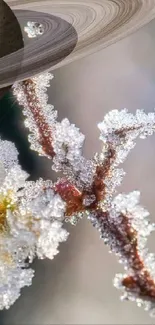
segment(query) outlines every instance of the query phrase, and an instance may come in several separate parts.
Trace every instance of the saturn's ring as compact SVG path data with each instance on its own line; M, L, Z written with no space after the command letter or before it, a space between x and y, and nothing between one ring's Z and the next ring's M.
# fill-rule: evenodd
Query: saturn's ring
M20 81L35 74L47 70L52 70L57 68L100 50L125 37L134 32L155 18L155 0L25 0L7 0L6 2L14 12L21 25L23 20L24 15L27 20L32 21L36 18L37 21L42 22L45 26L45 33L41 36L49 43L45 46L42 40L36 41L32 40L25 43L24 50L24 55L22 63L22 68L18 77ZM0 59L0 88L11 84L15 68L13 54ZM72 37L65 37L67 31L63 32L64 25L58 24L54 23L54 17L58 17L72 26L74 31ZM60 59L62 48L66 48L66 54ZM54 51L57 51L56 56L54 55ZM64 37L60 36L64 33ZM49 16L53 17L51 20ZM51 38L53 34L55 37Z
M26 79L32 76L50 68L57 65L61 61L72 52L76 45L78 37L75 29L70 23L59 17L45 13L23 10L15 10L14 12L23 31L24 44L24 48L19 49L19 50L8 55L0 59L0 87L5 87L9 84L13 84L17 80ZM28 39L27 35L28 34L24 33L24 28L29 20L32 21L37 22L42 24L44 28L44 34L38 36L34 39Z

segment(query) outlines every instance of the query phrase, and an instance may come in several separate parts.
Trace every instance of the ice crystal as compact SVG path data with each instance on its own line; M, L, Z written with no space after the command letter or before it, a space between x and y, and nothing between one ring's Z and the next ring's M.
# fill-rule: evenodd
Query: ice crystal
M62 229L62 223L59 221L54 221L50 224L51 223L47 220L42 220L41 223L41 234L39 237L37 244L37 254L39 258L43 258L46 257L52 259L53 259L56 254L58 254L59 251L58 250L59 243L64 241L67 240L68 234L65 229Z
M28 25L24 27L24 30L27 34L29 38L34 38L38 36L39 35L43 35L44 33L44 28L43 24L36 22L34 22L28 21L27 24Z
M61 170L63 169L63 165L67 163L72 166L74 166L74 170L79 170L79 164L81 155L81 151L83 144L85 138L83 134L80 133L78 128L75 127L75 125L71 125L68 119L63 119L61 123L57 123L54 130L53 135L53 147L55 154L54 158L55 168L57 170Z

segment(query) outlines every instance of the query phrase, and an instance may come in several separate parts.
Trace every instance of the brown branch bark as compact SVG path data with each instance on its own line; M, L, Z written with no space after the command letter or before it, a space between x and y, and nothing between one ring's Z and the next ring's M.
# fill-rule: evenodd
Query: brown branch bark
M35 121L37 128L38 133L39 131L39 141L38 141L41 146L43 150L49 157L53 158L55 154L52 145L52 134L51 130L42 113L42 108L37 97L34 82L30 79L27 80L22 82L27 101L30 110L32 114ZM31 92L30 89L29 89L31 86Z
M155 282L151 275L147 269L143 260L140 255L138 247L138 235L137 231L133 228L130 220L130 216L125 215L121 214L115 218L111 218L109 213L98 210L96 215L97 221L98 219L100 225L103 238L107 238L110 246L111 244L111 250L119 254L119 256L127 262L128 268L131 272L132 269L132 275L125 277L122 281L122 285L129 291L138 294L139 298L150 300L155 300Z

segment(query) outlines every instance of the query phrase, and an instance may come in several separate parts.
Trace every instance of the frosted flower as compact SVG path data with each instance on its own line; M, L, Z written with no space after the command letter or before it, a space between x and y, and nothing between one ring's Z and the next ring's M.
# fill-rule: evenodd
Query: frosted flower
M48 181L46 182L41 179L37 182L28 182L22 192L21 203L19 207L20 215L25 220L29 220L29 223L22 223L23 229L28 230L36 235L35 241L36 253L39 258L47 257L52 259L59 252L58 249L59 243L66 241L68 236L68 232L64 229L62 229L62 222L64 218L66 207L66 203L60 198L59 194L55 194L52 188L52 182ZM19 223L16 226L16 219L15 222L16 227L20 226L21 217ZM31 216L26 218L25 216Z
M31 182L27 182L24 188L20 190L17 194L17 198L16 207L8 210L6 217L6 221L9 228L9 235L13 236L15 240L9 241L11 242L10 251L12 246L12 255L16 247L16 254L21 256L21 252L18 252L19 248L24 246L23 255L23 260L27 257L37 254L38 248L36 248L42 244L42 250L43 248L43 242L42 238L46 237L46 247L48 239L49 238L51 246L51 250L57 248L59 244L59 238L61 242L66 240L68 235L67 230L61 229L62 223L60 222L58 227L55 230L55 220L63 221L66 205L62 200L58 194L54 194L54 191L50 188L44 189L47 184L43 180L39 180L37 183ZM52 233L53 235L53 243L52 240ZM27 256L24 255L27 251ZM52 249L52 243L54 247ZM5 244L6 246L6 239Z
M0 309L9 308L20 295L20 290L23 286L32 284L33 270L27 268L26 261L32 262L36 255L40 258L48 257L52 259L59 252L58 247L60 243L67 240L68 232L62 228L62 222L64 218L66 208L66 204L59 195L54 192L52 182L39 179L36 183L27 181L28 174L22 170L18 163L17 157L17 152L14 146L6 141L2 143L4 154L3 160L0 163L0 279ZM10 150L9 154L6 153L9 148Z
M65 211L66 207L66 203L62 200L60 196L54 192L53 188L53 184L52 181L45 181L42 179L37 180L39 181L33 182L27 182L24 187L20 194L20 209L21 213L26 213L24 212L31 213L34 217L39 219L42 218L51 220L56 219L63 220L64 218Z
M1 141L0 139L0 141L2 145L1 147L4 152L4 155L0 162L0 225L1 231L6 228L7 228L7 212L9 211L13 212L17 209L18 201L18 191L22 188L24 187L28 175L26 172L22 171L18 163L17 157L17 153L16 149L13 144L8 142L9 141ZM1 150L1 154L2 156L2 152Z
M9 220L9 214L18 214L18 209L19 205L18 196L21 189L25 186L28 175L26 172L22 171L21 167L18 164L17 156L17 152L15 148L12 144L5 141L3 144L2 148L5 154L4 153L5 160L1 160L0 165L0 173L1 177L0 188L0 240L1 244L0 259L2 251L3 253L2 246L7 247L7 240L9 241L12 229L10 228L11 224ZM12 247L13 256L14 254L14 244ZM6 154L8 149L10 151ZM12 161L12 166L10 165ZM18 243L18 238L17 241Z
M28 176L27 173L23 172L20 168L18 164L17 155L17 151L12 143L5 141L0 140L1 144L0 179L0 248L0 309L6 308L10 307L20 295L20 289L31 284L34 271L30 269L25 269L25 260L28 256L29 250L23 255L23 248L26 244L26 242L23 237L21 241L19 238L13 238L10 227L8 216L9 213L16 213L18 206L18 190L23 187ZM4 151L4 157L2 154Z

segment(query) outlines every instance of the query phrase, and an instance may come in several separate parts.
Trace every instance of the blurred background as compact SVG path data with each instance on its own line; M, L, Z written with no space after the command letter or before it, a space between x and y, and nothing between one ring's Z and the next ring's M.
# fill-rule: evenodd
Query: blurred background
M68 241L60 246L60 252L53 260L35 261L33 267L37 271L32 286L23 290L21 298L8 310L0 313L0 325L61 324L154 324L155 320L150 318L145 312L133 303L119 301L120 293L113 287L112 280L116 273L124 272L114 255L108 253L108 249L100 239L98 233L87 220L82 219L76 227L69 227L70 233ZM76 124L86 136L85 149L85 154L88 158L101 149L101 144L98 138L99 134L97 123L102 120L105 114L112 109L120 109L125 107L134 112L138 107L151 112L155 106L155 21L152 22L139 31L125 39L97 53L58 69L53 72L55 77L49 90L49 102L53 104L58 111L60 120L65 117L69 118L71 122ZM0 101L0 133L4 138L14 141L20 153L20 160L22 165L30 174L31 180L40 177L56 179L55 174L51 172L50 162L43 158L38 158L36 154L28 150L27 133L24 127L21 110L10 92ZM124 166L127 174L119 191L129 192L135 189L141 189L141 202L150 211L151 219L155 221L155 135L145 140L139 140L136 147L130 154ZM155 252L155 235L149 238L148 244L151 250Z

